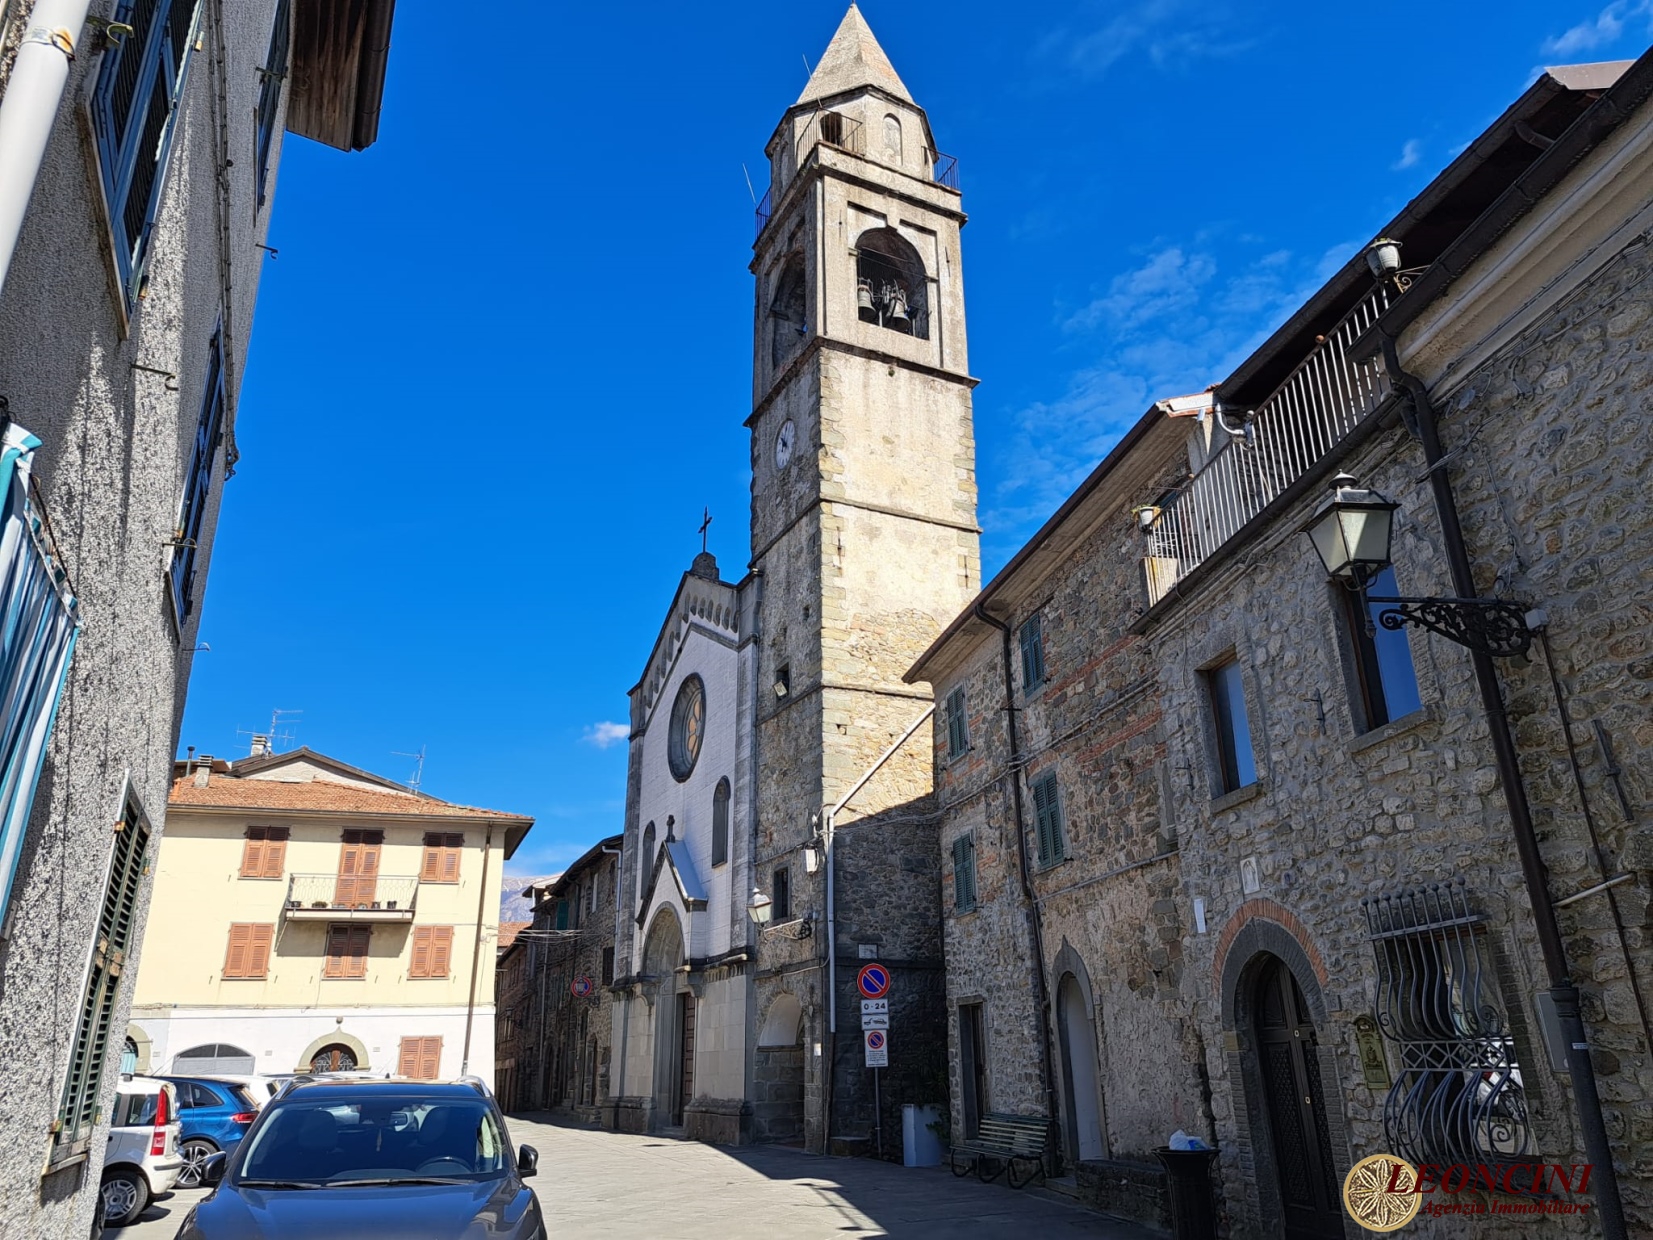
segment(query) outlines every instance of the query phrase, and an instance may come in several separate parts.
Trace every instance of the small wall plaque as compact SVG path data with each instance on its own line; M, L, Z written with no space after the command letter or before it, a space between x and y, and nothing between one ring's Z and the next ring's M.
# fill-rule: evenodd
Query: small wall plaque
M1373 1089L1387 1091L1392 1083L1384 1051L1382 1035L1375 1021L1369 1016L1362 1015L1354 1020L1355 1036L1364 1082Z

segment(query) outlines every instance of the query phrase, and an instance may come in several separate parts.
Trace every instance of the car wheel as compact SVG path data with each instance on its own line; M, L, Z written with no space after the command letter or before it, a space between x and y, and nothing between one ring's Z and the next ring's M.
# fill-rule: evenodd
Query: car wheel
M149 1193L147 1181L140 1172L128 1168L117 1168L105 1173L100 1192L100 1199L105 1227L123 1227L133 1223L148 1205Z
M193 1138L182 1143L181 1152L183 1164L177 1183L177 1187L186 1189L200 1187L204 1165L211 1155L217 1152L217 1146L207 1140L200 1138Z

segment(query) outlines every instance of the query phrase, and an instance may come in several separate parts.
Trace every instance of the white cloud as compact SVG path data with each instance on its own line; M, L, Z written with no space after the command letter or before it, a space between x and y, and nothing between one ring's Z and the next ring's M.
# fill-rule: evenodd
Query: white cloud
M1544 43L1541 50L1547 55L1570 56L1616 42L1624 33L1627 24L1638 18L1647 19L1649 29L1653 31L1653 0L1613 0L1593 19L1578 24Z
M629 738L629 725L610 721L603 721L587 727L582 739L587 742L601 749L606 749Z
M1176 69L1191 61L1237 55L1256 45L1257 39L1240 33L1221 11L1214 12L1207 6L1196 8L1184 0L1142 0L1090 30L1062 27L1048 33L1036 46L1036 55L1061 61L1082 77L1098 77L1127 56L1141 52L1160 69Z
M1404 144L1398 160L1391 165L1391 169L1397 171L1404 170L1412 167L1418 163L1421 157L1422 151L1421 141L1417 139L1410 139Z

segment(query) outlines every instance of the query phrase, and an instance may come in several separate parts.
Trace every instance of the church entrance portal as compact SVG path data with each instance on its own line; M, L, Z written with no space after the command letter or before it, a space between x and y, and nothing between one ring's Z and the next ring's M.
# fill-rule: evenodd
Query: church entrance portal
M675 914L663 908L652 921L645 946L644 959L645 972L655 989L653 1008L654 1042L652 1095L654 1116L650 1129L683 1124L685 1109L693 1097L694 998L680 969L685 959L682 933Z

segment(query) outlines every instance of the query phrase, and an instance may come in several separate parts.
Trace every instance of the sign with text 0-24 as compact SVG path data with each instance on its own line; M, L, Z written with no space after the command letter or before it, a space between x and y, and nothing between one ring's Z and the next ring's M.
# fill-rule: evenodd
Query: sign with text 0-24
M867 1067L888 1067L888 1035L886 1031L874 1029L864 1031L865 1051L865 1062Z
M888 995L891 982L890 972L886 966L876 962L862 966L858 973L857 982L860 993L866 999L882 999Z

